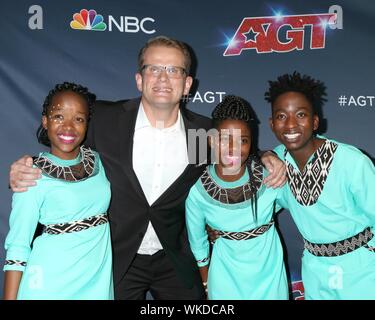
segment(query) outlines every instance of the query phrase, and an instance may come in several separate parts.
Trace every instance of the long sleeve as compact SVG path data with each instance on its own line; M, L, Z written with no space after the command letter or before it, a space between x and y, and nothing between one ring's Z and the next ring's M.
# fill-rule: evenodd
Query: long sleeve
M189 240L191 249L197 261L198 267L202 267L209 264L209 245L207 233L205 228L206 224L204 213L204 209L199 205L198 192L194 186L193 186L186 201L186 220L188 235Z
M364 154L360 154L355 161L353 161L354 166L355 170L351 166L351 170L348 174L351 180L350 188L356 207L363 212L370 220L372 225L375 225L375 168L371 160Z
M277 212L281 210L282 209L287 209L288 211L288 204L286 195L285 195L287 191L287 188L289 188L288 183L288 181L286 184L277 190L277 194L275 206L275 212Z
M277 154L280 159L284 161L284 153L285 149L284 145L280 144L282 145L279 145L272 150Z
M276 194L276 196L274 206L274 213L280 212L279 211L284 208L287 209L287 203L285 200L285 195L284 197L285 192L285 188L289 187L287 182L284 186L280 187L279 187L275 190ZM269 174L269 173L264 167L263 172L263 178L266 178Z
M23 193L14 193L12 200L12 209L9 220L10 229L5 241L6 259L4 267L4 271L13 270L20 271L24 271L26 265L31 251L31 242L35 233L36 227L39 221L40 213L41 194L39 186L37 186L28 188L30 189Z

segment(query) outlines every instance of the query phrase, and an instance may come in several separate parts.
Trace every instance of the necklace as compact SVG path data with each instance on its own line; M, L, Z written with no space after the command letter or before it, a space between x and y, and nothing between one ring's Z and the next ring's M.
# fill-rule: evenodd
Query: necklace
M254 179L251 179L243 185L235 188L224 188L218 185L213 178L209 172L208 168L205 170L200 179L203 186L208 195L214 199L220 202L227 204L231 204L240 203L253 198L256 193L260 187L262 182L263 176L263 168L260 162L252 159L249 159L247 166L250 175Z
M48 157L44 156L34 157L33 159L34 165L41 169L45 175L50 177L67 181L71 182L75 182L84 180L96 174L95 167L95 155L93 151L89 148L85 148L84 146L80 146L80 157L81 159L79 163L74 165L68 166L60 166L53 163Z

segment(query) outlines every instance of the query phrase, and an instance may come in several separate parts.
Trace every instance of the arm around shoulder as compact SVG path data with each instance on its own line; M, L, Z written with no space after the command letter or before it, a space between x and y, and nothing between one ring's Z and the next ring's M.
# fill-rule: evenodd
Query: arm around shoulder
M33 167L33 161L32 157L26 155L16 161L11 165L9 175L9 185L13 192L24 192L28 190L28 187L36 186L36 180L41 177L41 173L40 169Z

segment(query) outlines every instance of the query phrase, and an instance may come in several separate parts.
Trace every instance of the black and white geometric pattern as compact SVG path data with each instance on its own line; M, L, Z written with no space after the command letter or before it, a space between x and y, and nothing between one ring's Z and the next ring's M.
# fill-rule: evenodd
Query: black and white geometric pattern
M354 236L341 241L336 242L332 243L320 244L312 243L304 239L304 246L307 251L316 256L322 256L327 257L338 256L346 254L355 250L361 247L364 247L370 251L374 252L374 247L370 247L367 243L373 238L373 234L370 227L366 228L366 229Z
M269 230L272 226L274 224L274 220L273 219L267 224L265 224L261 226L247 231L239 232L218 231L219 236L226 239L239 241L240 240L246 240L255 238L263 234Z
M317 150L315 155L311 162L306 165L302 173L301 173L296 169L285 159L288 180L291 191L298 203L304 206L310 206L316 203L321 194L331 166L335 152L338 146L337 144L327 140ZM288 150L285 150L284 159L285 157Z
M26 262L17 260L5 260L5 265L9 265L20 266L24 267L26 266Z
M55 235L67 233L77 232L81 231L107 223L108 223L108 217L106 213L101 214L89 217L85 219L75 221L67 223L53 224L48 225L43 227L43 232L51 235Z
M33 158L35 165L42 170L44 174L48 175L50 177L63 180L72 182L81 181L88 178L94 173L95 161L95 156L93 152L90 148L86 148L82 146L80 148L81 160L78 164L70 166L62 167L64 166L58 166L54 164L46 157L41 156Z
M210 174L208 169L205 170L200 178L202 184L207 193L214 199L222 203L227 204L232 204L239 203L243 202L252 198L254 194L258 191L262 183L263 175L263 168L260 162L252 160L247 163L247 165L249 172L252 172L253 180L253 187L250 181L241 186L234 188L223 188L218 185L214 180Z

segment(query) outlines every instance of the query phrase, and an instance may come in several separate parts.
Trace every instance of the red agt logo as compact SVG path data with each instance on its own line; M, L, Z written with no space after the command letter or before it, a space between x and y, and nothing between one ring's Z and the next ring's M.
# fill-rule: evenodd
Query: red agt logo
M283 53L295 50L304 50L305 26L311 26L310 49L321 49L325 47L326 26L336 25L337 13L321 13L323 14L300 15L280 16L258 17L248 17L244 18L225 51L223 55L226 56L240 55L243 50L254 49L259 53L267 53L276 52ZM280 41L281 29L287 25L285 36L286 40L285 42Z

